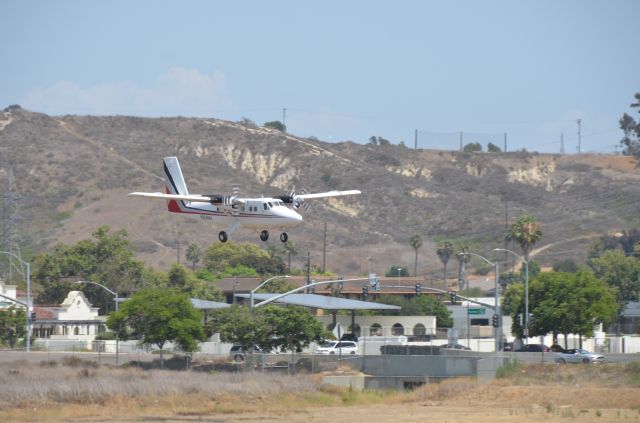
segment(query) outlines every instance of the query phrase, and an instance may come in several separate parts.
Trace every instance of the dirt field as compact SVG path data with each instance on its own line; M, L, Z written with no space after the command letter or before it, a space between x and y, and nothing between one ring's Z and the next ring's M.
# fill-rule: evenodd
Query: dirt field
M70 365L53 365L47 362L40 366L2 365L0 369L0 408L3 422L26 421L123 422L161 421L168 422L262 422L266 421L309 422L462 422L599 422L640 421L640 362L599 366L534 365L514 367L503 377L487 384L478 384L474 380L458 379L425 385L410 392L363 392L323 385L319 375L286 377L256 373L237 374L155 371L86 367L81 362Z

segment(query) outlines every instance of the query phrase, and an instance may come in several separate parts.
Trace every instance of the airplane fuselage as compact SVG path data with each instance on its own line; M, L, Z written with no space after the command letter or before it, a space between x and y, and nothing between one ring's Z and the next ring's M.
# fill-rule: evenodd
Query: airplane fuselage
M244 227L257 229L268 228L276 228L281 229L297 225L302 222L302 216L298 213L285 205L281 200L270 198L251 198L244 200L244 204L233 206L219 206L207 203L171 200L169 204L169 211L187 215L213 224L217 226L229 226L240 225Z

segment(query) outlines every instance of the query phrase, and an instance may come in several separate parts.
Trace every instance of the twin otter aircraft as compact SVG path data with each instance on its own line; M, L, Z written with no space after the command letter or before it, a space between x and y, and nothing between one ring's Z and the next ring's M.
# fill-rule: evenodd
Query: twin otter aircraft
M301 207L305 200L319 198L360 194L360 190L338 191L310 194L293 194L269 198L242 198L235 195L211 195L189 194L177 157L166 157L164 161L164 168L166 193L157 192L153 193L139 192L133 192L128 195L163 199L168 200L168 211L193 216L202 220L209 221L218 226L226 226L227 230L220 231L218 235L221 242L226 242L230 234L241 226L256 229L261 229L260 236L261 241L267 241L269 237L268 228L274 228L281 229L280 239L283 243L289 239L285 228L299 224L303 220L301 215L296 211Z

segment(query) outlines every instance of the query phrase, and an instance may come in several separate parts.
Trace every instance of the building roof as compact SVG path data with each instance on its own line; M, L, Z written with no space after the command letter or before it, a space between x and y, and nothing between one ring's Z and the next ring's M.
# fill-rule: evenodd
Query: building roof
M191 298L191 303L196 309L203 310L226 308L231 306L230 304L212 301L199 299L195 298Z
M289 304L328 310L396 310L402 308L398 306L379 303L347 299L343 298L312 294L291 294L278 300L273 301L282 304ZM281 294L267 293L255 293L253 296L255 300L263 301L274 297ZM237 297L246 298L250 298L250 294L236 294Z

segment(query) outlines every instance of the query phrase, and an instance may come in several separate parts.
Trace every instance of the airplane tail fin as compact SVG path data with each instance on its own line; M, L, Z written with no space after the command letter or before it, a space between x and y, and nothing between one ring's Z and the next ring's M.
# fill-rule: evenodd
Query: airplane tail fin
M188 195L188 191L177 157L167 157L163 159L164 165L165 188L167 194ZM177 200L169 200L167 206L169 211L174 212L183 212L184 202Z
M163 159L164 163L164 169L165 183L167 194L189 195L185 181L178 161L177 157L167 157Z

